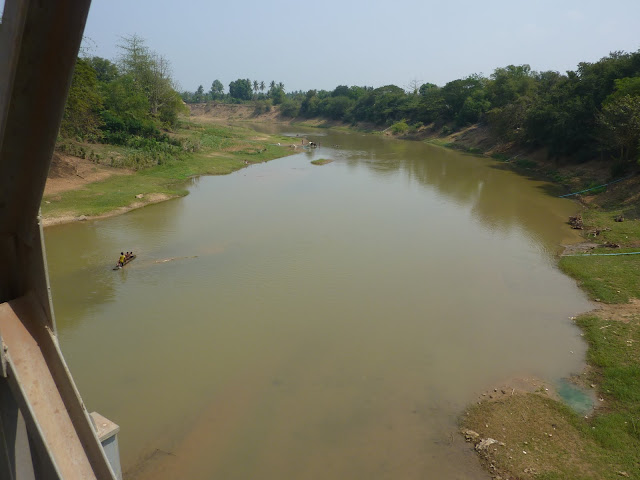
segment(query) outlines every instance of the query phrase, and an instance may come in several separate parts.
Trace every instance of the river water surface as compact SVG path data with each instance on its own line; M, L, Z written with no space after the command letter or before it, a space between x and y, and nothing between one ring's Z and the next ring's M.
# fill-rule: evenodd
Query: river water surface
M568 317L591 307L585 297L554 265L560 244L577 239L564 222L576 206L549 193L551 186L498 168L497 162L414 142L404 142L356 133L305 132L322 147L222 176L194 179L187 197L151 206L109 219L49 227L45 236L60 344L86 405L118 423L122 463L130 478L179 479L485 479L475 457L456 433L456 417L481 392L511 377L534 376L553 382L581 369L586 347ZM121 250L133 250L139 257L119 272L111 269ZM311 159L332 158L333 164L314 166Z

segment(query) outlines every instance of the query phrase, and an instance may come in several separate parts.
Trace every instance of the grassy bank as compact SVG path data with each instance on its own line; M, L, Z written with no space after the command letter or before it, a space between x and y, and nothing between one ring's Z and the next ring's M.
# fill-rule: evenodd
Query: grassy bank
M163 156L159 165L146 168L139 168L141 158L148 158L148 152L109 145L74 146L75 151L89 152L98 164L116 164L129 168L129 174L112 176L105 180L84 185L80 188L53 195L43 197L42 212L45 223L55 223L57 219L70 220L81 216L96 217L141 206L158 200L187 195L185 180L198 175L216 175L227 174L253 163L259 163L290 154L292 149L277 144L287 145L291 142L284 137L260 135L251 130L241 128L185 123L176 135L188 151L184 149L169 156Z
M588 344L588 368L577 382L596 394L595 411L583 417L550 397L545 390L532 393L517 393L492 401L485 401L471 407L461 419L462 427L479 433L478 441L482 438L493 438L499 442L479 451L489 471L497 478L542 479L605 479L640 478L640 300L640 255L609 256L596 254L640 251L640 222L625 200L634 196L628 185L626 194L619 195L623 187L591 200L590 205L583 213L585 240L598 245L585 255L561 257L559 267L577 280L591 298L601 303L602 308L581 316L575 320ZM622 223L614 219L624 212L627 216ZM605 244L619 244L619 248L606 248Z

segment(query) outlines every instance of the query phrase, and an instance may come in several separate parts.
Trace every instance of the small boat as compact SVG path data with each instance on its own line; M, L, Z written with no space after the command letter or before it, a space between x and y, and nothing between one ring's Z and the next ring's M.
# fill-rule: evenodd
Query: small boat
M136 258L136 255L133 255L126 259L123 265L122 266L118 264L112 269L114 270L118 270L129 263Z

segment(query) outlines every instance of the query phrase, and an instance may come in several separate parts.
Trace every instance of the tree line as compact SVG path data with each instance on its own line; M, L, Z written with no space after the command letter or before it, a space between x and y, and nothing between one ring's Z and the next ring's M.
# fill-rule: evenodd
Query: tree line
M140 37L133 35L121 38L119 57L113 61L96 56L77 59L71 86L60 129L60 137L84 141L99 142L138 147L144 145L148 149L166 148L158 145L175 143L162 131L176 127L178 114L187 111L175 87L169 62L165 58L149 49Z
M271 89L265 94L248 79L231 82L228 95L215 97L195 96L183 91L182 99L205 101L211 99L234 102L254 100L281 105L281 113L286 116L307 118L318 117L354 124L364 122L382 126L393 126L397 132L411 132L428 125L432 130L446 134L476 123L487 125L497 141L534 148L546 148L552 158L565 161L582 162L598 156L616 161L622 171L632 162L638 161L640 154L640 50L634 53L614 52L596 62L581 62L575 71L568 71L564 74L554 71L535 72L527 64L496 68L490 76L475 74L439 86L432 83L416 84L407 90L394 85L375 88L363 86L338 86L333 91L319 90L287 93L283 90L275 96Z
M268 90L264 81L260 81L247 79L240 79L230 82L227 95L224 92L224 85L217 79L213 81L209 91L205 92L203 85L199 85L195 92L185 91L181 92L181 98L186 103L201 103L211 101L225 101L231 103L238 103L246 101L259 100L270 100L270 104L277 105L281 103L285 100L285 88L282 82L276 83L273 79L269 84Z

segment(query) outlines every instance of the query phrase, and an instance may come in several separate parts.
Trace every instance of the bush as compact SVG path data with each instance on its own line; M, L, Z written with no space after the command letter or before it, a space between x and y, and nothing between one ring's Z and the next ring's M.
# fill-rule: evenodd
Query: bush
M270 112L272 107L271 102L270 100L259 100L255 102L254 115L259 115L268 112Z
M391 126L391 132L395 135L405 134L408 132L409 128L408 124L403 120L401 121L396 123Z
M296 101L288 99L281 103L280 111L281 115L288 117L295 117L298 115L300 108L300 104Z
M612 179L616 179L622 177L626 175L630 166L629 162L624 160L620 160L613 163L610 168L610 172Z

